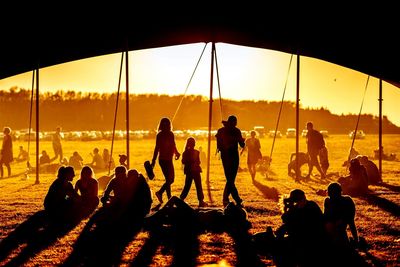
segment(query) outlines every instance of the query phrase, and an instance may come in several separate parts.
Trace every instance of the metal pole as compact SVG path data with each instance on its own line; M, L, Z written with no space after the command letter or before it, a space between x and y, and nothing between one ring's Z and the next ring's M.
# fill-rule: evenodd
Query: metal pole
M213 78L214 68L215 44L213 41L212 45L211 54L211 66L210 81L209 110L208 131L208 139L207 160L207 174L206 179L208 191L208 194L210 202L213 202L212 199L210 188L210 182L209 177L210 169L211 141L211 137L212 117L212 113L213 93Z
M298 181L300 177L298 176L301 174L297 172L298 169L299 171L299 164L298 160L299 150L299 107L300 97L299 99L300 91L300 56L301 55L297 54L297 62L296 79L296 181Z
M382 141L382 100L383 102L382 93L382 79L380 79L379 82L379 100L378 98L379 104L379 171L381 178L382 176L382 156L383 152Z
M39 63L36 70L36 177L35 184L39 184L40 183L39 176L39 133Z
M130 154L129 145L130 141L129 128L129 63L128 58L129 52L127 47L126 54L126 98L126 144L127 162L128 169L130 165Z

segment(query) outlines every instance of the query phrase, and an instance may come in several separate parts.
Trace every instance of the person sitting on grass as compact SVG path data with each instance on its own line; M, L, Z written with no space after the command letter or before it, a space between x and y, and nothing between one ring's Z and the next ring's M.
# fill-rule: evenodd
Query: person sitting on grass
M92 168L88 166L84 166L81 171L80 175L80 179L76 182L75 187L75 191L80 194L81 200L81 207L82 216L85 217L89 216L98 206L99 202L98 191L98 184L97 180L93 177L94 175Z
M338 178L338 181L342 188L344 194L354 197L358 196L362 196L368 193L368 176L365 167L361 165L358 158L355 158L350 161L350 165L349 169L350 173L348 176Z
M188 228L188 227L197 232L211 231L216 232L230 232L250 229L251 224L248 220L247 212L242 206L234 204L234 202L230 202L225 208L216 208L210 207L194 209L183 200L176 196L172 196L164 205L161 209L146 216L145 219L145 228L151 231L159 231L166 227L172 227L173 229Z
M51 185L45 197L44 202L44 207L49 217L57 221L64 222L73 222L77 217L80 202L80 198L74 189L73 185L71 183L75 174L73 167L69 166L61 166L58 170L57 178Z

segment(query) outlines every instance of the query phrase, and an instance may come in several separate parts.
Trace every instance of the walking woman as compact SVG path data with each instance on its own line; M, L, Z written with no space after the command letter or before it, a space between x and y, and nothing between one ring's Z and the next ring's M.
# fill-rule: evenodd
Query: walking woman
M251 131L251 137L245 140L245 147L242 149L241 154L247 149L247 155L248 153L247 159L247 163L249 172L253 181L255 180L256 172L256 165L258 162L262 157L260 141L259 140L256 136L256 132L254 131L255 130Z
M10 164L13 160L13 155L12 138L10 134L11 134L11 128L7 127L4 127L3 133L4 133L2 146L1 150L0 161L1 179L4 176L3 165L5 165L7 169L9 178L11 175L11 169Z
M163 117L160 121L156 138L156 143L151 164L152 168L154 168L157 157L162 171L165 178L165 182L159 190L155 194L160 203L163 203L162 196L165 190L168 198L171 198L171 185L174 181L175 175L174 170L173 159L175 155L175 160L179 160L180 154L176 147L174 134L172 131L172 127L171 122L169 118Z

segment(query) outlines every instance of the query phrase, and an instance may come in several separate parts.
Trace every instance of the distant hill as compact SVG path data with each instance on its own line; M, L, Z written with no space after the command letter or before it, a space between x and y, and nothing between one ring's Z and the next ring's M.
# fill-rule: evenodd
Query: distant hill
M40 130L45 131L52 131L58 126L62 126L63 130L109 130L113 128L117 94L84 93L72 91L59 91L55 93L45 93L40 95ZM130 95L129 101L130 105L130 126L131 130L142 129L155 129L161 117L166 116L172 119L177 110L177 115L173 123L174 129L195 129L208 127L209 100L201 96L185 96L178 111L177 109L183 96L174 96L150 94L146 95ZM222 100L222 115L219 101L217 98L213 104L212 124L214 128L221 127L221 119L226 119L228 115L235 114L238 118L238 126L244 130L248 130L257 125L264 126L267 130L275 128L281 102L274 101L242 101ZM13 129L19 129L28 128L29 124L30 102L30 91L14 87L6 91L0 91L0 126L9 126ZM313 121L316 129L327 130L331 133L347 133L354 129L356 125L358 114L334 115L329 110L322 108L314 109L300 108L300 127L303 128L307 121ZM283 133L288 128L295 127L295 102L284 102L279 127ZM368 134L378 133L379 120L377 116L364 114L360 117L359 128ZM116 129L125 129L125 97L123 93L119 100L116 125ZM395 125L385 116L383 120L383 132L387 134L400 133L400 128ZM33 127L35 119L35 108L33 108Z

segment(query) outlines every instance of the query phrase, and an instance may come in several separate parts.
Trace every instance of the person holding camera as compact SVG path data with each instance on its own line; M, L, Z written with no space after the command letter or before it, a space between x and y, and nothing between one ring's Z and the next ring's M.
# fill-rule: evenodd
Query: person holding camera
M316 202L306 198L304 191L299 189L295 189L290 192L289 197L284 199L284 206L283 213L281 217L283 223L275 232L275 233L279 248L277 253L279 259L287 261L288 260L293 261L301 266L317 266L323 258L324 252L322 249L325 243L325 236L322 211ZM294 257L287 257L287 255L291 255ZM319 266L324 266L323 264Z

